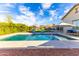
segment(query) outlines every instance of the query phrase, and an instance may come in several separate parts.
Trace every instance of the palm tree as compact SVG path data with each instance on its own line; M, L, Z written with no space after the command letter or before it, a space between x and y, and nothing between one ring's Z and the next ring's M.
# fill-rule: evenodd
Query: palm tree
M7 24L10 30L11 33L12 31L12 30L14 26L14 25L12 21L13 17L10 15L6 15L6 18Z

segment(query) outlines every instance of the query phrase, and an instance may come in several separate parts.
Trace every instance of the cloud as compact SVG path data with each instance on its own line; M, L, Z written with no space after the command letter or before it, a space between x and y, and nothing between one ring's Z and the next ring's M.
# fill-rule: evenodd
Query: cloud
M61 19L63 16L64 15L61 15L57 18Z
M56 10L50 10L49 12L51 16L50 16L49 20L51 21L57 19L58 18L57 15L58 15Z
M3 15L8 14L13 14L13 10L16 10L12 8L14 8L16 4L14 3L0 3L0 15L1 15L5 14Z
M19 10L21 14L22 13L28 16L34 16L34 13L30 11L29 12L29 8L24 6L19 6Z
M20 13L27 14L27 11L29 11L29 8L27 8L24 6L19 6L19 9Z
M43 10L40 10L39 12L39 16L40 14L41 16L45 14L44 13Z
M7 6L5 7L14 8L16 4L16 3L11 4L13 3L6 3L3 5Z
M16 18L15 22L18 23L22 23L27 25L30 26L35 24L36 18L32 16L30 17L23 15L17 15Z
M19 4L19 5L15 3L2 3L0 4L0 15L3 15L3 14L11 14L13 17L17 19L14 19L14 22L17 22L17 23L22 23L27 25L34 25L36 22L37 24L46 24L47 22L50 22L51 23L55 21L56 22L58 20L62 18L62 13L63 15L69 11L70 7L68 6L67 8L65 5L62 4L61 8L60 6L58 8L57 7L55 7L55 5L52 5L52 3L42 3L41 5L42 5L42 8L41 7L39 7L39 10L36 11L34 11L34 7L30 7L29 5L28 6L26 6L22 4ZM4 19L5 17L4 16L0 16L0 17L2 17L1 19ZM56 8L56 9L52 10L53 8ZM18 9L19 9L19 12L18 12ZM16 8L17 6L18 8ZM33 13L32 11L34 11ZM36 14L38 12L38 14ZM33 8L33 10L32 9ZM58 10L60 10L58 11ZM65 11L63 12L63 11ZM58 5L59 5L59 4ZM63 6L63 7L62 7ZM29 8L28 8L29 7ZM50 7L51 7L51 8ZM36 10L36 9L35 9ZM32 11L31 10L32 10ZM2 21L2 20L1 21Z
M6 20L6 15L11 14L11 11L10 11L13 6L14 8L14 5L13 4L5 3L0 3L0 22L5 22Z
M10 13L10 12L6 10L2 10L1 9L0 14L5 14L3 13L7 14L5 13Z
M47 19L43 19L38 21L37 20L36 25L45 25L49 22L45 20Z
M29 9L24 6L19 6L19 10L21 14L22 13L21 15L17 15L16 18L16 22L25 24L29 26L34 25L36 21L36 18L34 13L30 11L29 10Z
M65 13L66 13L74 6L72 5L65 7L64 12Z
M53 19L51 16L49 20L52 21Z
M7 8L6 5L2 4L1 4L0 5L0 11L7 10L9 10L8 6Z
M16 14L12 17L16 18L12 21L15 23L22 23L30 26L35 24L36 20L35 14L32 12L28 10L30 9L24 6L19 6L19 9L20 13L23 13L19 15ZM6 15L8 14L12 14L13 15L13 13L11 13L11 10L10 12L11 8L15 7L12 5L14 4L0 4L0 8L1 8L3 9L0 9L0 22L4 22L6 20L4 20ZM1 7L5 7L3 8Z
M14 3L0 3L0 10L9 10L10 8L14 8L16 4Z
M0 15L0 22L6 22L5 18L7 18L3 15Z
M42 6L43 9L47 9L51 7L52 3L43 3Z
M65 8L64 13L66 13L71 9L69 8L70 9L66 9Z
M49 13L50 13L52 17L56 15L57 15L57 11L55 10L50 10Z

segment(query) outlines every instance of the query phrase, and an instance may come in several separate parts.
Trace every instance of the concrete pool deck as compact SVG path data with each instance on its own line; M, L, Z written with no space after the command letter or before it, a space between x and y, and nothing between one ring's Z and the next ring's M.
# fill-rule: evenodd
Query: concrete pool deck
M51 40L53 41L49 40L51 41L0 41L0 48L33 48L31 49L35 48L33 49L40 48L79 48L79 40Z
M37 48L79 48L79 40L58 40L60 41L56 40L58 41L49 41L45 43L38 46Z
M68 34L60 33L56 33L67 37L71 37L72 39L79 40L79 37L77 36L73 36Z
M0 41L0 48L27 48L29 46L37 46L47 42L48 41Z
M31 35L33 33L27 33L29 32L25 33L15 33L11 34L3 35L0 36L0 39L8 37L15 35L19 35L17 34L21 35L28 34L26 35Z

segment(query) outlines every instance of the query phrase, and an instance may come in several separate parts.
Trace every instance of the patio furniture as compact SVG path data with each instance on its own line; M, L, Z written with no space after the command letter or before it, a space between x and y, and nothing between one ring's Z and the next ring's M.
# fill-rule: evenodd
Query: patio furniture
M67 34L75 36L79 36L79 31L73 30L67 30Z
M73 30L67 30L68 33L77 33L77 31L72 29Z

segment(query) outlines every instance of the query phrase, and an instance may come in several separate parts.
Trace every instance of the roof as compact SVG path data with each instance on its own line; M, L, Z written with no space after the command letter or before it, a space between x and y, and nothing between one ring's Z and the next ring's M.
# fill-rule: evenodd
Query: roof
M60 23L59 25L71 25L73 24L66 23L62 22L64 23Z
M69 13L65 13L67 14L63 16L61 20L63 20L74 8L79 5L79 3L75 5L67 12Z

